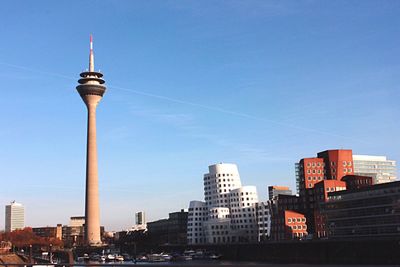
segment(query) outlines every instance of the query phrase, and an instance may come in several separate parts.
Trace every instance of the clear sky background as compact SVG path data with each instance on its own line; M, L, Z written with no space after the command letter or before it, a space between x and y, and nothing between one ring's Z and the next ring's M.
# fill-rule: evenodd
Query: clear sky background
M289 185L295 191L294 163L304 157L311 157L326 149L349 148L356 154L385 155L400 162L400 53L400 1L103 1L13 1L2 1L0 11L0 180L0 229L4 229L4 206L14 199L26 206L26 224L32 226L67 224L70 216L84 215L85 158L86 150L86 109L75 88L81 71L88 67L89 34L93 32L96 69L103 71L108 89L97 111L101 223L109 230L128 229L134 222L134 212L145 210L149 221L164 218L171 212L187 208L190 200L203 200L203 175L211 164L225 162L238 164L243 185L257 185L260 199L267 199L267 185Z

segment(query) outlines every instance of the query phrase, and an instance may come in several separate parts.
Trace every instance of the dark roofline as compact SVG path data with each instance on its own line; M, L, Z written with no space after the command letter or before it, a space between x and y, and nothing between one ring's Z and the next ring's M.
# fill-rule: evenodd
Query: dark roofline
M372 191L381 189L394 187L399 186L400 186L400 181L397 181L393 182L378 184L360 188L359 189L345 190L332 192L328 193L328 196L333 196L344 195L359 192Z

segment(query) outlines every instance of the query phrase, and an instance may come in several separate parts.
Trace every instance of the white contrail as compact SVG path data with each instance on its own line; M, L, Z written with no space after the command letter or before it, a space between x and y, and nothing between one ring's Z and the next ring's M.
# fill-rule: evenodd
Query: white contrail
M360 139L350 137L329 132L295 125L274 120L260 117L245 113L219 108L214 106L210 106L193 102L191 102L170 97L146 92L118 86L108 85L107 87L140 95L172 102L196 107L236 116L250 119L265 122L272 123L284 127L290 128L307 132L311 132L329 136L341 138L351 140L355 142L362 143L368 143ZM59 77L71 80L76 80L76 77L72 77L57 73L38 70L18 65L0 62L1 65L7 66L36 73Z

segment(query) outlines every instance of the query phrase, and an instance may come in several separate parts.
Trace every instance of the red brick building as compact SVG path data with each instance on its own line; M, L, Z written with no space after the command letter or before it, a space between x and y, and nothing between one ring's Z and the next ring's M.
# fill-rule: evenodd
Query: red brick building
M306 219L304 215L300 213L290 210L286 210L281 213L281 216L273 218L273 223L271 229L271 235L274 240L286 240L299 239L304 238L307 234L307 228Z
M318 210L314 187L318 183L327 180L332 180L341 181L342 177L354 174L352 154L352 150L339 149L341 150L328 150L318 153L316 158L305 158L300 160L296 170L300 199L301 212L305 214L308 224L308 229L309 233L316 234L315 221L315 210ZM324 197L326 200L326 191Z

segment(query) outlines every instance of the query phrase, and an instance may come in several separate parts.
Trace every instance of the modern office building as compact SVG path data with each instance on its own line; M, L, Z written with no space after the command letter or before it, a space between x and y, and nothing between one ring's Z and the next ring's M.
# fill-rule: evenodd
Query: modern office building
M13 200L10 204L5 206L5 231L7 232L11 232L18 229L23 229L25 226L25 210L23 205L14 201Z
M328 236L331 239L387 238L400 238L400 182L391 182L364 187L357 189L340 191L328 193L328 200L324 205L321 210L327 218Z
M209 173L204 175L204 192L205 202L197 201L191 201L189 205L188 224L187 228L188 234L188 244L214 243L256 242L258 239L258 230L256 214L256 204L258 201L257 189L253 186L242 186L238 170L236 164L229 164L222 163L209 166Z
M98 169L97 152L96 129L96 108L106 90L104 84L105 82L102 78L103 74L94 70L94 58L92 36L90 36L89 70L85 71L80 74L81 78L78 80L79 84L76 88L87 108L88 115L87 142L86 173L86 184L85 207L85 244L91 246L99 246L102 244L100 230L100 213L98 187Z
M354 169L354 174L362 176L369 176L373 178L373 184L377 184L391 182L395 181L397 177L396 168L396 161L392 160L388 160L386 156L357 155L353 155Z
M271 200L275 198L279 195L292 195L292 191L286 186L278 186L274 185L276 186L269 186L268 188L269 200Z

